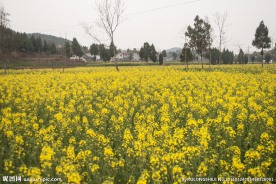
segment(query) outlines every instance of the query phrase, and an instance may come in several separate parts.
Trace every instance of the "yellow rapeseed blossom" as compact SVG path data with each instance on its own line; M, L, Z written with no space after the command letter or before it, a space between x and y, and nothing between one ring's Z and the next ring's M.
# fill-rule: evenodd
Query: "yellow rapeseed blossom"
M246 65L242 66L232 65L219 67L213 66L207 70L199 70L197 66L193 66L188 71L183 70L183 66L153 66L121 67L119 72L113 67L102 67L74 68L63 71L59 69L15 70L9 70L6 76L0 69L0 135L2 172L2 176L20 176L37 178L50 177L61 178L63 183L182 183L182 178L206 177L213 178L245 178L249 177L272 178L275 174L275 138L276 100L275 96L276 86L276 66L268 65L263 69L253 65ZM233 183L228 180L223 183Z
M41 165L43 169L51 169L52 163L53 158L55 153L52 149L52 148L48 146L44 146L41 151L40 158Z

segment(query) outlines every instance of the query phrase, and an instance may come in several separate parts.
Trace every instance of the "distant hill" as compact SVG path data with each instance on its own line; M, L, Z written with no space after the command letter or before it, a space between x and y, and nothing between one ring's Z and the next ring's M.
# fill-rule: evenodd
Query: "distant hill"
M172 52L179 52L180 50L180 53L182 49L178 47L174 47L166 50L167 53Z
M64 38L54 36L50 35L43 34L39 33L30 33L32 34L27 34L29 38L30 37L33 35L36 38L40 37L42 40L43 42L44 38L47 42L48 43L54 43L56 45L64 45L66 41ZM71 44L72 41L68 40L67 41Z
M178 59L182 51L182 49L178 47L172 47L174 48L167 49L166 52L167 54L167 58L173 58L173 52L175 52L175 54L176 52Z

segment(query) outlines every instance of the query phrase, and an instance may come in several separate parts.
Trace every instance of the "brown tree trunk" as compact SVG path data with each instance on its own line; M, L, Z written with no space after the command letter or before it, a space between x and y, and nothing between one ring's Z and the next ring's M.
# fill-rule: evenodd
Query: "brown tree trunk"
M203 65L202 54L202 50L201 53L201 60L202 68L203 70Z
M209 57L209 69L211 66L211 50L209 46L210 59Z
M263 54L263 48L262 48L261 52L262 58L262 62L261 60L262 64L262 68L264 68L263 60L263 56L264 52Z

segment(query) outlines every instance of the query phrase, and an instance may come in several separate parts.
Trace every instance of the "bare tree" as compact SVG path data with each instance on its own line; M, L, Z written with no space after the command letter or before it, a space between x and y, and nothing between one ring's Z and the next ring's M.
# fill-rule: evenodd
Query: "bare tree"
M182 39L184 39L184 50L185 48L184 57L184 61L186 71L188 68L187 54L186 49L187 51L187 46L188 44L187 43L186 34L185 34L187 30L187 27L189 26L186 25L180 29L180 34Z
M1 42L0 47L1 45L1 49L3 49L3 44L5 29L7 28L10 21L8 18L9 14L10 15L7 11L6 13L4 6L0 4L0 30Z
M1 27L5 27L8 26L9 22L8 16L11 15L7 12L6 11L3 5L0 3L0 25Z
M7 12L5 10L4 6L0 4L0 40L1 38L0 47L0 55L3 55L3 57L2 57L4 61L4 71L6 75L6 59L4 58L5 54L5 41L4 39L6 30L9 24L10 20L9 21L8 16L11 15Z
M226 34L228 25L226 24L227 20L228 17L227 12L222 13L216 12L214 15L214 21L217 27L219 35L219 49L220 53L219 60L219 66L221 62L222 52L222 47L227 41L227 39Z
M211 66L211 48L214 38L213 30L212 26L210 26L210 29L208 30L209 32L207 35L208 48L209 56L209 69ZM210 22L209 18L207 15L205 18L205 22L211 25L211 23Z
M114 34L117 29L117 28L123 21L124 5L123 0L98 0L96 3L96 10L98 14L98 19L95 23L95 26L101 29L101 34L103 31L110 41L111 45L113 43L114 45ZM99 34L100 31L96 31L95 27L88 27L90 26L84 24L83 27L86 33L91 36L93 40L94 40L100 44L102 44L103 40L106 40L104 36ZM114 56L115 54L115 46L114 48Z

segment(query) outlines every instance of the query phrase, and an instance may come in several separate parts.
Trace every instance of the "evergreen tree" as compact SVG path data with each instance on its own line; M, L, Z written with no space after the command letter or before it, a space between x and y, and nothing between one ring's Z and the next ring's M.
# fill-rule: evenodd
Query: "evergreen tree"
M228 49L225 50L224 48L222 55L221 53L221 58L223 62L223 64L233 64L234 55L232 51L231 53Z
M24 42L24 47L27 52L34 52L34 47L31 40L28 38L26 38Z
M239 64L244 64L244 53L242 49L240 49L240 51L238 55L238 60Z
M68 41L66 41L65 44L65 51L66 57L69 57L67 58L71 57L71 49L70 45Z
M187 61L186 62L192 61L193 60L193 56L190 48L186 48L186 59ZM180 56L181 62L184 62L185 60L185 45L183 48Z
M41 38L39 36L36 40L37 50L37 52L42 52L43 47Z
M266 54L265 57L265 62L268 63L269 63L271 59L271 55L270 54Z
M259 49L261 49L261 53L262 59L264 54L263 49L270 48L271 39L268 36L268 28L265 26L263 21L262 20L258 28L256 29L255 38L252 43L252 45L258 48ZM262 63L262 68L263 66L263 61Z
M76 38L73 38L72 45L71 46L73 53L74 54L79 57L80 57L84 54L83 53L81 49L81 47Z
M144 59L148 62L150 56L151 50L150 46L148 42L147 42L145 43L144 43L145 57Z
M140 51L139 52L139 56L141 59L142 60L146 60L146 53L144 47L141 47Z
M228 55L228 54L226 50L224 48L223 51L221 55L221 59L223 63L224 64L228 64L228 57L227 59Z
M97 44L93 44L91 45L89 50L91 55L93 56L93 60L96 61L96 55L100 54L99 53L99 49Z
M56 54L57 53L57 49L55 44L53 43L51 44L49 49L51 54Z
M150 59L155 63L157 60L157 56L156 55L157 53L155 49L155 46L152 44L150 47Z
M97 44L92 44L90 47L90 54L95 56L96 55L100 54L99 53L99 49Z
M252 65L255 60L256 59L254 55L252 55L251 59Z
M21 35L21 40L22 46L19 46L23 48L19 49L23 52L25 52L29 51L27 48L27 43L29 39L28 38L26 33L19 34Z
M216 48L212 48L211 51L211 64L214 64L212 65L218 64L220 56L220 51ZM205 56L206 58L210 58L210 54L208 51Z
M248 55L246 55L248 54L244 55L243 62L244 60L244 64L248 64Z
M163 53L160 53L159 56L159 65L163 65Z
M49 46L46 40L44 38L43 46L43 50L45 53L49 51Z
M155 51L156 53L155 49L155 47L153 52L152 50L152 49L148 42L145 42L143 46L144 47L141 47L139 54L139 55L141 59L146 61L147 63L148 61L152 55L152 51L153 53ZM155 62L157 60L157 56L156 58ZM153 59L155 59L154 57Z
M17 33L14 34L13 39L14 44L15 48L15 50L17 50L23 52L24 52L24 42L23 37L22 35L24 34L21 34L17 32Z
M113 57L115 56L117 52L116 51L116 47L112 41L109 48L109 50L110 56Z
M35 52L39 51L38 50L37 45L37 41L33 35L30 37L30 40L32 44L34 49L32 50Z
M167 56L166 50L163 50L162 52L162 56L164 57L168 57Z
M82 53L88 53L89 51L88 47L86 46L81 46Z
M110 50L105 48L106 47L102 44L99 45L99 50L100 56L103 61L110 61L111 57Z
M16 48L14 41L14 38L11 34L9 35L10 34L6 35L5 42L5 50L9 51L7 52L10 53Z

